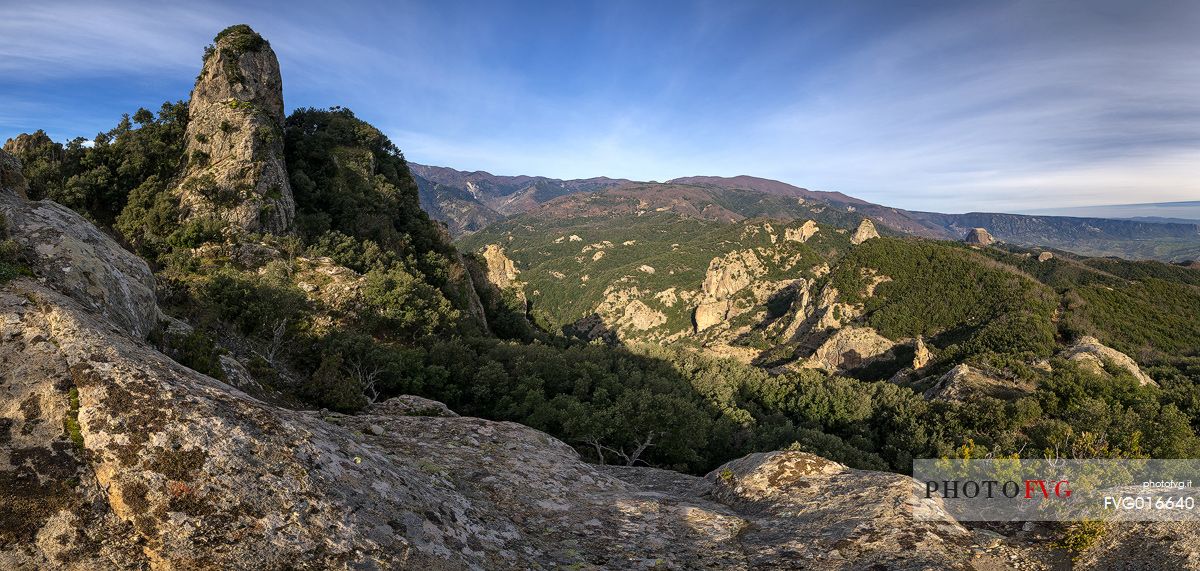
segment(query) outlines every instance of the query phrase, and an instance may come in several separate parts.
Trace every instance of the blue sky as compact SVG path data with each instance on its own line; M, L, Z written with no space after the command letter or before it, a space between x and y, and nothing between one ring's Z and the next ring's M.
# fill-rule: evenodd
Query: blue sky
M1031 1L1027 2L752 2L579 1L529 2L199 2L0 2L0 140L42 127L59 141L112 128L122 113L187 97L205 45L226 25L246 22L265 35L281 58L287 107L345 105L386 132L412 161L501 174L536 174L564 178L605 175L651 181L691 175L758 175L820 190L836 190L885 204L915 209L1016 211L1052 207L1200 199L1200 2Z

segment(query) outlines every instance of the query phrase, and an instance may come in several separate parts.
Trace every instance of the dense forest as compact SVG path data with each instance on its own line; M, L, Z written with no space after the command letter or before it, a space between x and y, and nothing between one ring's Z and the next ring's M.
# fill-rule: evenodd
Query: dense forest
M153 339L163 351L196 370L224 379L220 354L235 353L268 396L300 406L351 412L395 395L415 394L443 401L462 414L521 422L560 437L594 462L651 465L698 473L750 451L796 447L857 467L909 471L912 458L1022 454L1085 457L1195 457L1200 455L1200 371L1197 272L1160 264L1062 259L1042 265L1001 249L982 253L952 244L887 236L850 249L845 237L828 232L812 244L794 246L806 267L829 259L835 270L823 279L845 292L859 291L866 266L891 277L866 303L866 321L888 337L925 336L938 350L942 370L964 360L1023 376L1038 387L1030 395L1008 400L982 396L962 402L928 400L908 386L809 370L769 373L764 369L678 347L588 343L563 336L555 328L530 325L521 302L502 292L469 285L481 281L480 261L461 254L417 205L417 189L401 152L379 131L344 108L296 110L284 124L287 167L296 202L296 231L284 236L229 235L212 219L181 220L171 185L184 163L187 103L164 103L157 114L141 108L86 145L83 138L59 145L39 131L9 148L22 159L32 198L55 200L81 213L151 263L159 280L161 304L168 313L193 325L185 330L164 327ZM1056 343L1087 332L1138 358L1160 386L1141 386L1131 375L1114 367L1102 376L1055 356ZM690 233L712 230L736 241L731 225L663 216L669 239L687 244ZM309 295L317 279L356 284L345 300ZM0 281L20 273L19 262L0 241ZM546 290L537 311L559 301L567 308L586 296ZM706 261L714 252L698 246L692 257ZM721 244L697 233L691 243ZM471 308L477 293L487 318ZM703 271L664 279L703 278Z

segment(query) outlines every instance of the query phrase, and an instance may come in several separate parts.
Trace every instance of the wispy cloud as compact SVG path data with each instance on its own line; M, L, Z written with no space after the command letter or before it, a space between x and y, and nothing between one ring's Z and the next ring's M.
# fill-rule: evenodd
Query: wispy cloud
M214 29L219 30L231 15L221 9L205 8L189 3L166 2L161 4L88 2L67 0L52 2L24 2L18 8L10 4L0 22L0 73L25 80L89 75L99 77L114 73L151 73L194 68L199 60L197 46L211 38Z
M1167 0L1147 5L1101 0L1091 2L921 3L903 6L788 3L519 2L502 5L449 2L371 2L354 0L331 11L327 3L297 2L284 11L267 3L169 3L151 8L135 2L89 3L70 1L25 5L0 20L0 74L15 79L0 85L0 136L32 124L54 124L62 136L91 135L133 106L186 97L203 46L223 26L246 21L268 37L281 59L288 107L345 105L386 131L412 160L461 168L567 177L605 175L658 180L695 174L754 174L912 208L951 210L1014 209L1106 202L1177 200L1200 196L1200 41L1200 3Z

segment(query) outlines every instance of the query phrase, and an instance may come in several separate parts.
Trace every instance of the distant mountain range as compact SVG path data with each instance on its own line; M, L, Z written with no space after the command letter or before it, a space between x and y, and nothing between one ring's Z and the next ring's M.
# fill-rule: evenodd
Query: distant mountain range
M1150 222L1200 224L1200 201L1179 201L1173 202L1071 207L1033 210L1023 213L1035 215L1047 215L1125 219Z
M574 180L562 180L536 176L498 176L482 171L466 172L444 167L422 165L410 162L409 166L419 189L421 205L433 218L447 223L452 234L456 236L477 231L497 220L530 210L539 205L564 195L579 192L592 192L622 185L633 181L602 177Z
M866 217L897 233L936 239L960 240L972 228L984 228L997 239L1019 245L1048 247L1088 255L1172 261L1200 259L1200 224L1189 219L1122 219L1117 217L990 213L951 214L905 210L876 204L838 192L814 191L778 181L749 176L724 177L700 176L677 178L663 183L634 181L604 177L564 180L533 176L498 176L482 171L468 172L409 163L420 190L421 203L433 218L445 222L455 237L472 233L511 216L536 210L548 217L614 215L638 211L667 211L696 218L728 222L757 217L784 219L812 218L831 223L845 223L844 215ZM1189 212L1188 207L1200 208L1200 202L1110 207L1114 213Z

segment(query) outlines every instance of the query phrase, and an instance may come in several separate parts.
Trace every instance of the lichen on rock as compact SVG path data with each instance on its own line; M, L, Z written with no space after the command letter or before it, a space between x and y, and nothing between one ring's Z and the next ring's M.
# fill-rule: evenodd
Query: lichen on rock
M36 275L45 279L54 288L70 296L83 305L105 316L114 325L144 339L157 325L160 316L155 291L155 280L146 262L126 250L78 214L66 207L50 201L29 201L14 194L0 192L0 216L4 217L13 241L20 247L22 257L30 263Z

